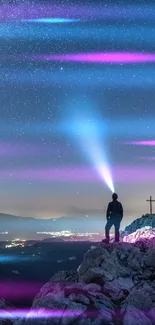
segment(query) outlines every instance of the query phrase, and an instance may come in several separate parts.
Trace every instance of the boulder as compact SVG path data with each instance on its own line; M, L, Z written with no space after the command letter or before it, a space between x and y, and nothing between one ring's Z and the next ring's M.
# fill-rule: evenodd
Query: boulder
M143 259L146 266L147 267L151 267L155 268L155 250L150 250L148 254L143 258L145 259Z
M111 273L107 271L100 267L94 267L87 269L87 271L81 275L79 275L79 281L87 283L95 282L100 284L104 284L107 280L113 280L113 277Z
M62 271L53 276L41 289L34 299L30 312L30 316L34 310L39 313L48 311L53 313L53 317L40 318L34 319L28 317L24 320L16 321L14 325L52 325L57 324L67 325L71 324L78 325L109 325L119 324L128 325L151 325L155 324L154 316L155 300L155 279L154 254L155 250L149 245L147 241L138 241L134 244L124 242L111 244L100 243L88 250L84 256L83 260L77 271ZM54 314L57 310L57 315Z
M78 278L80 282L84 282L88 283L93 282L98 279L101 284L103 283L103 284L107 281L111 281L115 278L123 276L129 276L131 272L130 271L130 270L119 262L119 259L115 250L112 251L110 255L109 250L106 254L105 252L105 248L101 246L101 247L91 250L88 251L84 256L83 262L81 264L78 270Z
M145 315L141 310L133 309L131 309L127 311L123 319L123 325L152 325L152 323Z
M134 284L131 277L127 277L123 278L124 277L120 277L111 282L111 285L113 285L117 287L121 290L124 290L130 292L131 290L134 286Z
M131 292L130 292L128 296L122 304L122 306L121 310L128 309L128 307L130 307L145 311L147 311L151 309L153 305L153 303L148 292L147 292L142 288L136 289L138 288L133 288Z
M89 297L87 297L82 294L77 294L77 295L73 293L69 296L69 300L76 302L79 302L84 304L85 305L89 305L90 301L88 298Z
M148 315L148 316L152 322L152 324L155 324L155 306L149 310Z
M115 284L113 280L112 282L106 282L106 284L104 286L104 290L105 294L109 296L112 300L113 301L116 303L117 303L123 300L124 296L124 292L122 291L120 287Z

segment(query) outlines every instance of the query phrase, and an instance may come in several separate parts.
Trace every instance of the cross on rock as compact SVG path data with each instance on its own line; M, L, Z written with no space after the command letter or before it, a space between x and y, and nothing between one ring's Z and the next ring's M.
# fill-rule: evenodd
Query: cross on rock
M149 200L145 200L149 202L150 202L150 214L152 214L152 202L155 202L155 200L152 199L152 197L151 195Z

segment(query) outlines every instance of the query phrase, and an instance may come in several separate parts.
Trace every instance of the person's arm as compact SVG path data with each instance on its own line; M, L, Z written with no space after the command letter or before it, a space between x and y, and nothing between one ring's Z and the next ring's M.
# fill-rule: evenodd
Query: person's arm
M106 214L106 219L108 220L110 215L111 207L110 208L110 204L109 202Z
M121 219L123 219L123 208L121 202L120 204L120 209Z

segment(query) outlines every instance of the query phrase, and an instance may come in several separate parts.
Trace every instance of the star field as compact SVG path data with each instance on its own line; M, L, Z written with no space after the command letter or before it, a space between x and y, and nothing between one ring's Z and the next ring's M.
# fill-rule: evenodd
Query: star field
M91 126L97 128L100 138L100 145L106 152L108 164L110 168L115 189L124 207L125 215L124 225L149 210L145 199L150 195L155 196L155 146L151 143L155 138L154 120L155 116L155 76L154 72L155 64L155 45L153 41L155 37L155 28L154 24L155 7L153 2L133 1L120 1L118 6L114 1L89 1L47 1L12 1L12 6L5 1L0 5L0 138L0 178L1 212L25 216L31 216L41 218L57 217L77 214L77 208L79 216L84 214L103 215L104 220L106 208L111 196L110 190L95 172L94 167L88 156L87 145L79 147L76 139L80 132L74 116L86 114L88 124L93 113L95 119ZM140 141L149 141L145 145L141 145Z

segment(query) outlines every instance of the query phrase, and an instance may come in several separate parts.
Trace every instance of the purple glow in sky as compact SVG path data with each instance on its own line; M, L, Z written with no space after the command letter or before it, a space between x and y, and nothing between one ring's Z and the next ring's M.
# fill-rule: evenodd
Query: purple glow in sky
M142 63L155 62L155 54L148 53L124 52L106 52L104 53L85 53L65 54L53 55L47 54L49 55L36 55L29 57L24 57L24 58L29 60L44 61L59 61L76 62L97 63L109 63L118 64L122 63L126 64L133 63Z
M16 180L20 181L27 180L31 179L31 181L45 182L57 181L55 182L65 182L69 183L75 182L79 183L82 182L95 183L101 182L101 175L98 173L96 173L96 169L101 167L98 165L93 168L71 168L63 167L65 168L60 168L32 169L34 168L28 169L18 169L0 170L0 176L1 180L12 180L16 181ZM124 183L129 182L127 183L144 182L155 182L155 170L150 167L131 167L121 166L114 168L109 167L113 175L113 179L118 183ZM111 177L109 181L109 171L107 174L103 173L102 177L107 178L105 180L111 187Z
M145 157L140 157L141 159L151 161L155 161L155 156L143 156Z
M143 140L139 141L129 141L121 142L124 144L134 145L139 146L155 146L155 140Z
M50 3L52 4L47 3L43 5L35 3L35 4L30 3L26 4L25 3L14 5L4 4L0 6L0 19L4 21L9 20L32 19L34 18L51 17L81 18L86 19L102 19L106 20L117 19L150 19L150 20L154 19L154 6L144 5L137 4L135 3L134 7L130 5L124 6L116 4L100 5L97 3L90 6L86 4L74 4L70 5L65 3L65 6L58 5Z
M17 143L6 142L4 143L0 143L0 156L2 157L17 156L26 155L30 154L28 155L34 154L32 153L38 154L40 153L40 149L39 146L33 145L31 144L27 146L22 144L21 145ZM44 150L44 147L43 148ZM46 151L46 148L45 149Z
M5 143L0 143L0 156L1 158L14 157L30 156L36 154L34 155L42 157L43 154L45 158L45 156L54 155L57 150L61 151L63 153L64 157L66 153L64 147L60 145L58 150L54 145L47 145L43 144L39 146L38 144L32 144L32 143L27 145L25 144L13 142L3 142Z

